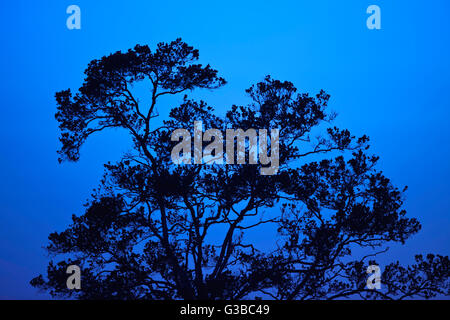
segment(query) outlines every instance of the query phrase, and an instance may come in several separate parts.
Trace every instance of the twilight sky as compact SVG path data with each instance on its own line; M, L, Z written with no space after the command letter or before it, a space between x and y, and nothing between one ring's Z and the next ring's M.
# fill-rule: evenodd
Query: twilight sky
M268 74L277 79L292 81L300 91L315 93L322 89L331 94L330 108L339 114L335 124L358 135L365 133L371 137L372 152L382 156L378 166L398 187L408 186L405 205L409 217L418 217L424 228L403 246L393 245L384 258L386 262L397 259L410 264L414 254L432 252L449 255L450 197L449 131L450 105L450 25L448 21L450 2L446 0L393 0L237 1L118 1L106 0L86 1L78 0L30 1L19 0L0 2L0 28L2 48L0 55L1 84L0 155L0 299L38 299L47 298L29 285L29 279L45 271L48 260L43 249L49 233L67 227L72 214L81 214L83 204L98 183L103 172L103 163L116 160L128 149L129 142L125 134L119 131L92 138L82 149L79 163L57 163L58 129L54 115L56 108L54 92L67 88L78 89L83 79L83 72L89 61L119 50L126 50L137 44L147 44L154 48L157 42L169 42L179 37L200 50L201 63L211 63L229 83L223 88L214 92L202 91L196 93L221 112L233 104L244 104L247 100L244 90ZM81 9L81 30L68 30L66 26L66 7L76 3ZM381 8L382 30L368 30L366 8L374 3Z

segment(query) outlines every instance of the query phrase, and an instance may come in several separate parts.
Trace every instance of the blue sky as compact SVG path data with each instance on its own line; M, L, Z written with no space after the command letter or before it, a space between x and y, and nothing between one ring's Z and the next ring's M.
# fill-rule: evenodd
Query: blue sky
M244 90L268 74L275 78L292 81L302 91L314 93L323 88L331 95L330 108L340 114L335 123L356 133L371 136L373 151L382 157L378 167L399 186L409 185L405 206L411 217L419 217L423 230L404 246L392 246L386 260L400 259L408 264L415 253L434 252L449 255L450 199L448 195L450 180L449 149L450 87L450 26L447 21L450 4L447 0L414 1L393 0L299 1L133 1L22 1L0 2L0 28L2 48L0 55L1 84L0 155L0 298L46 298L27 284L31 278L44 271L48 260L43 249L50 231L61 230L69 224L71 215L82 213L82 205L99 182L105 161L117 159L128 147L129 140L120 132L113 132L105 137L95 137L85 145L79 163L57 164L58 132L55 114L54 92L67 88L78 89L83 79L83 72L89 61L118 50L126 50L138 43L152 46L161 41L171 41L178 37L199 49L201 61L212 64L228 81L227 86L215 92L203 91L198 93L221 113L232 104L243 104L247 100ZM374 3L381 8L382 30L368 30L366 26L366 8ZM66 7L76 3L81 9L81 30L68 30L66 26ZM169 100L159 108L169 108Z

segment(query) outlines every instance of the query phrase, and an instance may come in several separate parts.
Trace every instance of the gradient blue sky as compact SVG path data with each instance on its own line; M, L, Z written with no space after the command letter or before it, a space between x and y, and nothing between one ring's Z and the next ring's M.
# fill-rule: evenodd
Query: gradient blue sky
M434 252L449 255L450 197L449 132L450 102L450 25L448 21L450 2L445 0L415 1L394 0L236 1L56 1L19 1L0 1L0 28L2 49L0 53L1 86L0 155L0 298L47 298L46 294L39 294L27 284L31 278L44 271L48 260L43 249L50 231L61 230L69 224L71 215L82 213L82 205L99 182L105 161L117 159L128 146L128 141L121 132L94 138L85 145L79 163L57 164L58 132L55 116L54 92L67 88L78 89L83 79L83 72L89 61L118 50L126 50L138 43L152 46L161 41L170 41L179 37L199 49L202 62L211 63L229 82L227 86L215 92L199 92L204 99L221 111L233 104L241 104L247 101L243 90L269 74L278 79L293 81L301 91L314 93L323 88L331 95L330 108L338 112L337 125L348 128L356 134L366 133L372 138L372 150L381 156L380 167L398 186L408 185L406 207L410 216L419 217L424 229L404 246L392 246L386 260L398 259L408 264L415 253ZM366 26L366 8L373 3L379 5L382 13L382 30L368 30ZM82 30L66 29L66 8L73 3L81 7Z

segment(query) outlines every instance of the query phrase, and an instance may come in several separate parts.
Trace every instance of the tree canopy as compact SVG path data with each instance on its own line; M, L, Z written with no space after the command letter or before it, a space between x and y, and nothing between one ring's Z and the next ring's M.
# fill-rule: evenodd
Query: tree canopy
M370 299L402 299L412 297L428 298L449 294L449 258L437 254L417 255L415 264L406 267L396 262L383 267L381 291L366 289L367 266L376 263L377 255L385 252L388 242L403 243L420 229L420 223L415 218L408 218L403 207L404 193L376 168L378 157L370 153L368 136L355 137L350 131L330 125L336 115L328 110L329 95L323 90L315 95L299 93L293 83L274 79L268 76L245 91L252 101L248 106L234 105L222 118L205 102L189 98L188 93L197 88L216 89L227 83L211 66L198 63L199 51L178 39L170 43L160 43L153 52L148 46L138 45L126 52L117 52L93 61L88 66L84 83L74 95L70 89L56 93L57 110L56 117L61 133L60 161L78 161L80 149L90 135L112 127L121 128L133 139L133 149L116 162L106 164L104 177L82 215L73 217L73 223L64 231L50 234L47 249L52 258L46 276L40 275L31 281L32 285L58 296L85 299L239 299L259 297L274 299L335 299L344 297ZM201 121L206 129L279 129L279 169L275 175L260 175L261 164L205 164L175 165L171 158L171 151L177 142L170 138L174 130L184 128L193 132L195 121ZM183 95L182 103L172 108L167 119L159 119L155 107L163 95ZM66 267L73 264L80 266L82 273L82 290L69 290L66 286ZM271 230L274 235L272 248L258 246L251 235ZM148 83L149 104L144 105L132 90L136 82ZM357 256L360 248L365 248L366 256Z

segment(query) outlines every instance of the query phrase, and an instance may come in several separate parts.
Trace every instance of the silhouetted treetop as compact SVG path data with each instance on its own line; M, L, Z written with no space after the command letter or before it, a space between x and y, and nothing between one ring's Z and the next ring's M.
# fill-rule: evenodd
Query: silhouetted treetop
M225 80L217 76L217 72L208 65L195 64L199 57L197 50L178 39L169 44L159 43L153 54L149 47L138 45L124 53L118 52L91 62L85 72L86 78L78 93L73 96L70 89L59 92L55 95L58 106L56 117L60 125L62 148L59 152L61 156L60 161L65 159L75 161L79 158L79 149L88 136L109 127L121 127L132 131L134 137L145 141L148 137L150 128L148 123L152 117L157 98L163 95L179 93L197 88L205 88L212 89L217 88L225 84ZM144 110L140 108L138 101L134 99L129 87L134 83L148 79L152 85L151 94L152 104Z
M66 230L50 234L47 249L52 258L45 277L41 275L32 280L31 284L58 296L86 299L239 299L259 297L278 299L335 299L349 297L367 299L398 299L449 295L449 258L439 255L417 255L415 264L405 267L395 262L384 267L381 291L366 288L367 267L394 242L402 243L420 230L420 222L408 216L403 206L405 189L401 190L377 168L378 156L369 153L369 137L356 137L347 130L331 125L336 115L328 110L330 96L322 90L314 95L299 92L293 83L266 77L246 91L252 101L247 105L233 105L222 118L204 101L198 101L188 96L189 91L197 88L216 89L226 83L214 68L195 63L200 55L196 49L178 39L170 43L160 43L154 52L147 46L138 45L126 52L118 52L91 62L87 68L85 81L75 94L67 90L56 93L57 111L56 116L61 132L60 160L79 160L81 146L90 135L110 127L123 128L133 141L132 149L119 160L105 164L104 177L88 202L84 214L72 216L72 223ZM222 147L226 144L218 133L240 129L247 134L243 152L239 151L233 137L231 151L226 153L226 161L243 156L244 163L206 164L195 160L213 143ZM261 161L250 164L252 129L259 130L258 142L266 143L265 150L259 145L259 155L277 154L276 171L267 175L260 173L269 166ZM183 128L194 158L182 164L175 164L171 152L179 142L173 140L173 132ZM155 107L161 96L180 94L180 104L172 107L167 118L157 122ZM82 290L67 290L65 270L69 264L79 265L82 271ZM142 80L151 103L145 105L133 94L132 85ZM262 129L279 134L278 140L272 140L274 134L262 136ZM199 146L195 127L200 121L202 126ZM264 234L264 246L253 237Z

